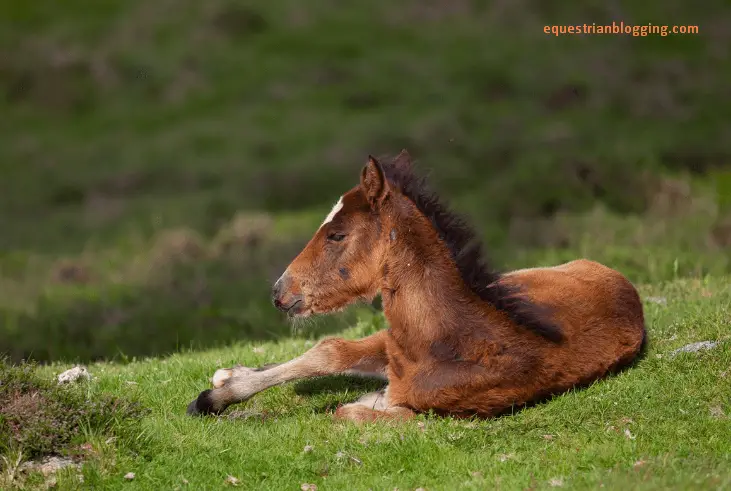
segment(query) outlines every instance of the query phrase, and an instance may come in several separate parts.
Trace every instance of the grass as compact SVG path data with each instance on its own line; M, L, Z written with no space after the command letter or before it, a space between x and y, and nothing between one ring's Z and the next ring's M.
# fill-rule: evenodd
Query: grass
M5 256L5 270L0 269L0 287L7 293L0 300L0 350L16 361L30 358L43 362L58 360L74 361L117 360L172 353L182 349L212 349L243 339L251 341L276 340L293 334L282 315L270 306L269 291L272 280L277 277L319 224L326 210L318 209L295 214L259 215L242 214L207 240L189 228L164 230L150 240L141 240L114 248L88 249L80 255L56 258L25 253ZM644 215L622 216L598 206L589 213L561 214L546 220L525 222L512 228L510 234L537 237L551 246L515 248L509 261L494 261L503 268L516 268L555 264L583 256L617 268L637 283L656 283L686 277L722 276L731 269L731 258L724 247L710 239L719 210L712 197L702 194L686 196L673 211L656 204ZM341 330L355 322L356 310L321 321L317 329L318 334Z
M728 278L684 279L641 287L651 344L647 355L638 365L616 376L511 415L491 420L460 421L421 416L414 422L358 426L331 421L333 408L379 386L379 382L343 377L329 377L291 383L265 391L217 418L189 418L184 407L205 387L215 368L239 363L250 366L289 359L313 345L315 339L287 338L276 342L243 342L221 349L195 353L183 352L164 358L149 358L122 364L104 362L89 366L94 378L87 388L90 394L114 394L140 401L150 412L141 419L141 429L114 443L105 443L93 432L89 436L96 453L82 467L85 488L120 489L132 487L122 476L134 471L134 489L224 489L228 475L238 478L241 489L299 489L304 482L317 485L319 489L542 489L559 486L574 489L615 489L628 486L634 489L723 489L731 485L731 294ZM372 314L341 334L357 338L384 327L380 314ZM672 356L671 351L686 344L705 340L719 341L716 349ZM59 476L59 490L79 487L75 473ZM51 377L67 366L60 363L42 368L42 375ZM119 441L142 441L133 451Z
M24 476L24 461L62 454L80 456L90 437L106 438L110 441L136 435L140 428L140 418L146 411L138 403L106 393L90 391L82 385L60 386L52 379L43 378L34 364L13 365L0 358L0 469L0 486L4 487L19 483L14 479L17 475L22 484L42 484L46 481L36 476ZM135 438L126 442L130 450L140 442Z
M392 154L407 146L438 188L472 218L486 239L498 268L550 264L583 254L620 269L634 281L655 282L677 277L731 274L731 186L727 83L731 70L727 58L729 10L723 0L708 1L702 11L680 0L551 6L540 0L374 2L341 6L327 2L305 9L291 0L255 4L238 0L180 1L158 0L68 0L61 10L53 1L7 2L0 6L0 42L9 47L0 54L0 336L0 353L43 361L111 359L169 353L182 347L208 349L239 339L275 339L290 332L269 307L267 287L299 249L340 193L354 184L367 155ZM610 21L699 24L700 35L637 38L617 36L547 37L544 24ZM265 231L258 246L243 237L225 238L241 217L263 218ZM153 324L157 337L146 336Z
M382 0L344 7L328 2L305 9L291 0L255 4L238 0L180 1L154 0L72 0L61 9L51 1L9 2L1 6L3 54L0 58L0 163L1 249L75 255L90 243L112 245L135 233L148 238L161 229L185 226L210 235L239 209L286 211L325 205L337 197L336 188L352 181L368 153L393 153L406 146L433 172L443 189L454 194L468 192L493 236L501 237L513 217L547 216L558 210L581 211L601 200L615 212L640 212L646 207L645 183L658 171L720 172L730 161L726 88L731 68L724 53L729 41L726 26L731 12L722 0L709 1L702 12L682 0L547 6L542 0L433 2ZM580 22L699 23L701 34L636 38L616 36L547 37L544 24Z
M342 6L325 2L306 9L290 0L255 5L241 0L179 1L171 8L169 0L68 0L61 9L51 1L7 2L0 6L0 42L9 48L0 54L0 328L0 351L15 360L91 360L167 354L183 348L210 349L239 339L274 340L292 333L269 306L268 287L307 239L340 192L355 184L367 154L394 153L407 146L438 188L472 218L487 241L496 266L507 268L551 264L578 256L588 256L624 271L633 281L651 283L674 278L731 275L731 182L726 90L729 10L723 1L713 0L701 11L679 0L548 7L544 1L375 2ZM549 37L543 25L587 20L700 24L701 35L635 38L615 36ZM354 319L335 317L322 331L342 329Z
M66 400L70 407L110 395L139 402L151 411L134 431L119 417L120 437L107 427L80 431L52 451L67 452L84 443L84 487L159 489L223 487L227 474L239 478L241 488L298 489L305 481L325 488L539 488L561 483L571 488L722 488L729 485L728 414L728 341L712 352L668 358L668 351L689 341L724 338L728 329L731 228L731 142L728 123L728 6L722 0L707 1L702 11L680 0L549 5L541 0L375 2L345 5L326 1L304 8L295 1L185 0L64 1L0 2L0 156L0 354L52 363L36 372L48 378L72 362L89 362L96 379ZM643 287L644 296L667 298L667 305L646 302L653 344L648 358L626 374L512 416L484 423L421 419L423 425L355 428L331 423L327 411L374 386L369 382L339 378L292 384L263 393L247 404L248 419L192 420L181 414L216 368L233 363L256 364L293 357L324 334L364 335L383 324L371 308L354 309L296 333L269 304L268 286L305 242L339 194L354 183L366 155L396 152L406 146L444 194L478 226L499 268L550 265L584 255L618 269ZM616 36L545 36L543 25L611 21L700 25L700 35L637 38ZM18 477L19 462L36 454L6 445L0 479L33 488L44 483L40 476ZM61 489L79 488L75 469L58 475ZM135 471L133 484L121 477Z

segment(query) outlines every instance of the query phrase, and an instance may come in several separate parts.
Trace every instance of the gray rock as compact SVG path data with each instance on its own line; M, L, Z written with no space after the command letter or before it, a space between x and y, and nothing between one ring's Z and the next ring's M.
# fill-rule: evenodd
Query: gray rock
M704 350L709 350L713 349L717 347L719 343L714 341L702 341L700 342L692 343L684 346L673 351L669 355L673 357L681 353L693 353Z

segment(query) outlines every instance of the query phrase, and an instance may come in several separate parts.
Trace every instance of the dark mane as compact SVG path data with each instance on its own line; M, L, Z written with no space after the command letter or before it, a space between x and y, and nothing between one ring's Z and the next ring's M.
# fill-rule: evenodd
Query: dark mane
M519 290L501 283L502 274L491 268L484 259L482 246L476 234L463 217L446 208L437 195L428 188L426 178L415 175L410 165L401 165L389 159L380 161L388 182L414 203L419 210L428 218L448 248L464 282L480 298L507 314L511 320L526 327L550 340L557 342L563 338L560 328L551 321L548 310L533 303L520 294Z

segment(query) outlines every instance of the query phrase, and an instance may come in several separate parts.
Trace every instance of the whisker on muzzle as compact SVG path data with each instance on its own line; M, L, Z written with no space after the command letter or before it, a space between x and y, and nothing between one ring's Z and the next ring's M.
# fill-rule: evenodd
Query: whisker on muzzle
M318 319L311 317L287 317L290 324L291 334L295 335L299 334L302 330L306 329L310 329L316 323Z

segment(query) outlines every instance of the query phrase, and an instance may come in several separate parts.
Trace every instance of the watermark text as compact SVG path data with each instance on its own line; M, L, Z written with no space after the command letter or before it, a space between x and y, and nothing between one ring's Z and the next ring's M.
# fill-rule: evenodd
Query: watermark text
M635 37L644 37L650 35L658 35L663 37L673 34L699 34L699 26L695 25L656 25L651 23L640 25L625 24L624 22L613 22L610 24L598 24L594 23L590 24L564 25L546 25L543 30L545 34L557 36L563 35L590 34L614 34L631 35Z

